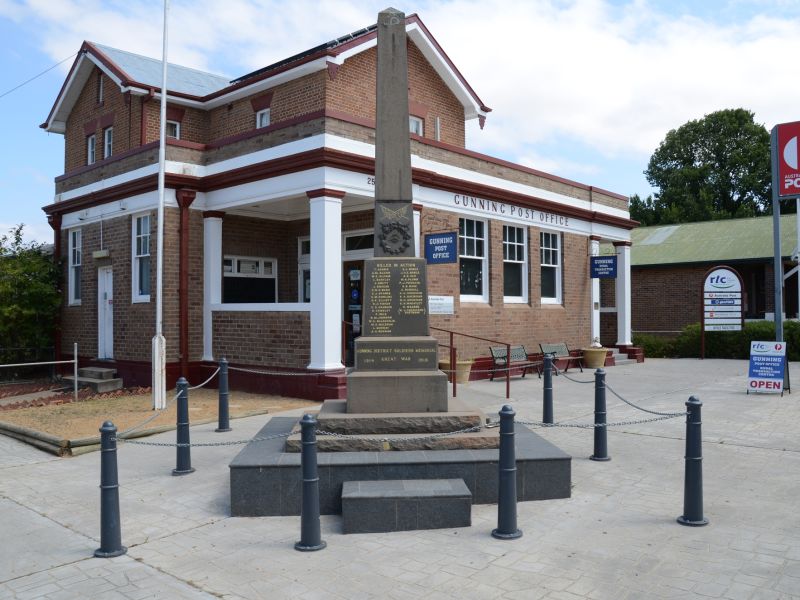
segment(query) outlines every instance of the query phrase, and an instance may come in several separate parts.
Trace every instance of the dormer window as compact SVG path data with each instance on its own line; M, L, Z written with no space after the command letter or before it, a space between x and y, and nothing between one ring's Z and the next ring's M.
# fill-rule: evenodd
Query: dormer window
M411 133L420 136L424 136L424 119L414 116L409 116L409 128Z
M256 128L263 128L269 126L270 122L270 109L268 108L258 111L256 114Z

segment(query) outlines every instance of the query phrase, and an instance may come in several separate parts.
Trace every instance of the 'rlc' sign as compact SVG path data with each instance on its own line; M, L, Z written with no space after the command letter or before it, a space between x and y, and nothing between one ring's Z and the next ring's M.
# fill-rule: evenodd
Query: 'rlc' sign
M778 197L784 197L800 196L800 154L797 149L800 142L800 121L777 125L777 156L773 158L773 166L777 161L778 179Z

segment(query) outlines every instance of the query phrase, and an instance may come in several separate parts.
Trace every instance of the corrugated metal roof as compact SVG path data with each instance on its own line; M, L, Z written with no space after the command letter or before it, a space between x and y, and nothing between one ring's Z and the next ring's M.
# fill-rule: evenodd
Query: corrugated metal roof
M631 265L637 266L755 260L772 258L773 254L773 216L722 220L660 226L642 227L631 230ZM790 256L796 244L796 219L794 214L781 216L781 252L783 256Z
M230 78L169 63L167 77L169 90L201 97L213 93L230 85ZM92 43L111 60L133 80L139 83L157 88L161 88L162 74L162 61L99 44Z

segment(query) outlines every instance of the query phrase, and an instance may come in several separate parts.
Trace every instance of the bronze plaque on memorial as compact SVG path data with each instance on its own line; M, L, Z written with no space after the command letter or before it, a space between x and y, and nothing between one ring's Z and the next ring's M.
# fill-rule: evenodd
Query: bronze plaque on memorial
M406 336L425 336L429 335L428 318L426 272L426 261L421 258L396 258L392 259L373 259L365 262L363 336L395 337Z

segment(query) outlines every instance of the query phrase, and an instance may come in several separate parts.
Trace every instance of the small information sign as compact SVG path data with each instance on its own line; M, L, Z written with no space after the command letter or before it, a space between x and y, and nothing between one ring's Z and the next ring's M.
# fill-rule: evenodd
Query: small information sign
M704 281L703 294L703 317L704 331L740 331L742 327L742 288L739 275L732 269L725 267L717 267L707 273Z
M784 388L784 374L786 363L786 342L770 342L752 341L751 346L747 389L748 395L751 391L758 393L778 393L783 394Z
M447 296L429 295L428 299L429 307L429 314L454 314L454 296Z
M457 232L447 232L443 233L425 234L425 257L428 264L456 263L458 259L456 248L457 236Z
M611 256L594 256L590 257L590 278L617 278L617 256L613 255Z

